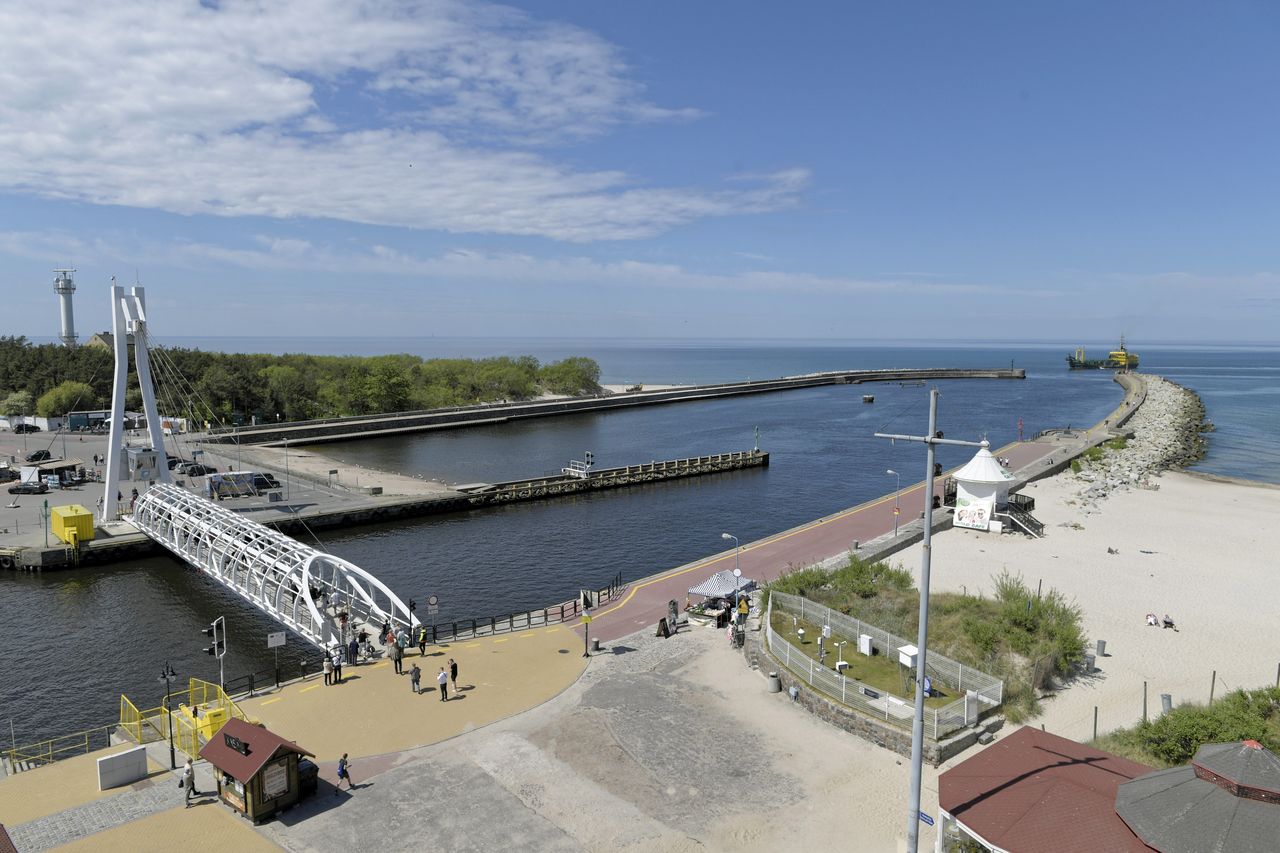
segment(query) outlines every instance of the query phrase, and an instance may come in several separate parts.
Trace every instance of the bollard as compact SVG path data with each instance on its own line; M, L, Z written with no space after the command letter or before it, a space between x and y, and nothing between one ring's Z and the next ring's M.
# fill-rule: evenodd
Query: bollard
M1106 657L1106 641L1101 639L1097 641L1096 647L1097 657L1102 658Z
M1161 698L1162 712L1166 714L1170 713L1172 709L1172 703L1171 694L1166 693L1162 693Z
M1089 654L1084 654L1084 672L1090 674L1096 671L1096 660L1095 655Z
M601 651L601 647L599 638L592 638L592 651L597 652Z
M768 675L768 692L773 693L780 693L782 688L779 676L777 672L770 672Z

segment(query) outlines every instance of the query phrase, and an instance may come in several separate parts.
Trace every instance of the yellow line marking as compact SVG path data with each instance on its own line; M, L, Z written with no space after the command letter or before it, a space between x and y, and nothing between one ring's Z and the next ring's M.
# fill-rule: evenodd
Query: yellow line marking
M315 689L324 684L318 683L302 689L298 692L306 692Z
M278 697L263 701L261 704L264 706L280 701L286 697L280 696L282 697Z
M501 638L495 639L492 641L496 644L506 642L512 638L508 637Z
M471 648L480 646L482 644L479 642L472 642L464 645L463 648Z

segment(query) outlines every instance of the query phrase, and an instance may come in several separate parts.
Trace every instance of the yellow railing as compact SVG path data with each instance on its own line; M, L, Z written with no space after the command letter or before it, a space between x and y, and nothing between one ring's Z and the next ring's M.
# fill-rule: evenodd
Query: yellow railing
M174 746L193 758L198 755L201 744L208 741L232 717L248 721L247 716L226 694L218 685L191 677L187 689L169 693L167 707L139 710L126 696L121 696L120 727L137 743L169 739L171 724Z
M9 772L14 773L51 763L71 755L83 754L111 745L111 734L116 728L115 723L71 734L61 736L4 750L0 754L5 758Z

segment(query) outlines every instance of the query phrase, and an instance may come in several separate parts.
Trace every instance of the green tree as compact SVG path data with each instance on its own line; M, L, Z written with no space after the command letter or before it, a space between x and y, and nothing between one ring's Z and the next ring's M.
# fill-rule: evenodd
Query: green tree
M34 413L34 402L32 394L25 391L16 391L10 394L0 402L0 408L5 416L14 416Z
M86 383L73 380L67 380L40 396L36 403L36 415L47 418L66 415L69 411L97 408L97 396L91 386Z
M601 390L599 385L600 371L599 366L593 359L582 357L571 357L542 367L538 376L539 381L550 393L571 395L592 394L597 393Z

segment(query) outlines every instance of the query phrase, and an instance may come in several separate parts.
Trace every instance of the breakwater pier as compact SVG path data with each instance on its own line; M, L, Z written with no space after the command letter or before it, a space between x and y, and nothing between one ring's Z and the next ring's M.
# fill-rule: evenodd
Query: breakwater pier
M943 368L830 371L774 379L700 385L651 391L638 391L538 401L475 405L455 408L324 419L211 430L204 439L210 443L251 445L316 444L440 429L449 429L498 424L516 420L571 415L641 406L660 405L827 386L879 382L923 383L932 380L975 379L1026 379L1024 368Z

